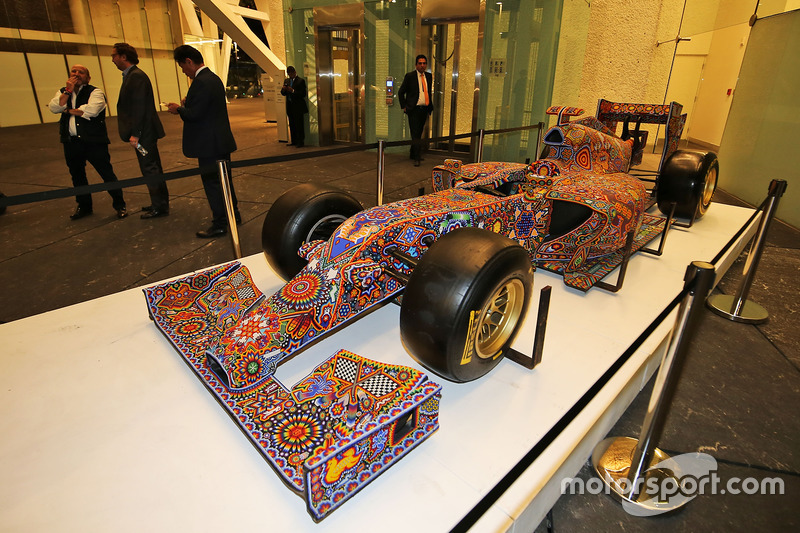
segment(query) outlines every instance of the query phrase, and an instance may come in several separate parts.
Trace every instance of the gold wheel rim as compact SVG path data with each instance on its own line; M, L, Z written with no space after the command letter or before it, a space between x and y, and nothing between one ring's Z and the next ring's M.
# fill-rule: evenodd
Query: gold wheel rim
M481 312L480 328L477 333L476 344L476 353L481 359L494 358L510 338L519 320L524 302L524 285L520 279L511 279L499 287L488 300Z
M715 190L717 181L717 168L712 168L708 174L705 181L702 199L702 204L707 207L711 202L713 194Z

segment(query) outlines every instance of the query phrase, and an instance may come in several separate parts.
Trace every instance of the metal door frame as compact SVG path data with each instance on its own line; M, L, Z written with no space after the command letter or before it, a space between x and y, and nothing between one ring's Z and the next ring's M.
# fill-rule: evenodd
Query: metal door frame
M332 70L333 66L331 50L333 31L348 31L348 42L350 46L350 57L347 63L356 65L359 71L347 80L352 93L350 137L356 140L352 143L363 143L365 136L363 118L365 114L365 76L364 29L363 25L364 13L363 4L347 4L343 5L313 8L316 62L317 68L317 97L320 146L330 145L340 141L335 141L335 133L333 129L333 115L334 111ZM358 43L353 42L352 31L358 31ZM357 53L357 58L352 58Z
M454 32L453 49L453 68L450 83L450 119L448 127L448 135L455 136L458 99L457 95L461 53L461 27L462 23L478 22L478 35L476 45L476 60L475 83L473 94L472 125L470 130L475 131L477 127L480 90L483 41L485 18L485 4L481 1L478 18L472 17L437 19L421 19L420 23L423 28L427 27L426 31L419 34L427 33L427 54L432 64L436 61L434 53L433 30L438 27L446 29L442 32L437 30L437 34L444 37L439 39L439 45L446 42L451 24ZM443 130L445 125L441 122L443 118L443 111L441 107L435 112L431 122L431 129L435 132ZM446 81L436 78L434 80L435 87L446 87ZM453 154L455 147L455 140L449 140L448 145L448 151ZM474 143L471 143L470 153L474 148Z

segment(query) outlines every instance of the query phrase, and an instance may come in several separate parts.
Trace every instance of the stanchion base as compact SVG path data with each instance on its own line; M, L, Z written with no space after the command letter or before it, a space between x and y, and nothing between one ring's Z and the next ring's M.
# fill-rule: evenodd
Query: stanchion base
M746 299L738 315L731 312L735 302L735 296L720 294L716 294L708 298L706 303L710 310L716 314L723 317L736 322L751 324L757 324L766 322L769 316L768 311L758 304Z
M674 498L672 491L667 491L665 500L664 487L672 488L680 486L680 480L683 474L674 461L669 461L669 469L658 464L670 459L669 455L655 447L650 464L639 481L641 488L636 499L631 499L632 485L627 477L631 468L633 455L639 439L627 437L610 437L597 444L592 455L592 462L595 472L609 490L607 493L622 503L623 507L627 512L636 516L651 516L674 510L684 505L689 500L685 498Z

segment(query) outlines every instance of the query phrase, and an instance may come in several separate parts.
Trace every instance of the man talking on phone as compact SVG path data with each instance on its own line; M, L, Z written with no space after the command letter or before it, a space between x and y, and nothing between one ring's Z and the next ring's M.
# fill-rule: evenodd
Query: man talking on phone
M286 112L288 117L291 139L290 145L300 147L304 147L304 115L309 112L306 102L307 89L305 80L297 76L297 72L293 66L289 66L287 69L288 78L285 80L280 92L286 97Z

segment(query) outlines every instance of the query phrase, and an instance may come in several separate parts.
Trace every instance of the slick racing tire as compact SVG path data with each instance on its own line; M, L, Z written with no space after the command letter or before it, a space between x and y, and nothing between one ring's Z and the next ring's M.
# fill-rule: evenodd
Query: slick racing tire
M262 248L269 265L281 276L287 280L295 276L308 262L297 254L304 243L316 240L327 240L345 220L363 209L358 200L343 191L311 183L307 183L295 187L287 191L276 200L266 215L262 228Z
M712 152L706 152L678 150L667 159L662 168L656 184L656 198L659 210L665 214L669 213L673 203L676 203L675 216L683 218L694 218L698 219L704 215L711 203L717 184L719 166L716 154Z
M532 267L527 252L515 242L503 236L477 228L464 228L454 230L440 238L422 257L413 271L404 293L400 314L400 333L406 348L419 362L439 375L455 382L467 382L485 375L500 362L524 316L530 295L533 281Z

